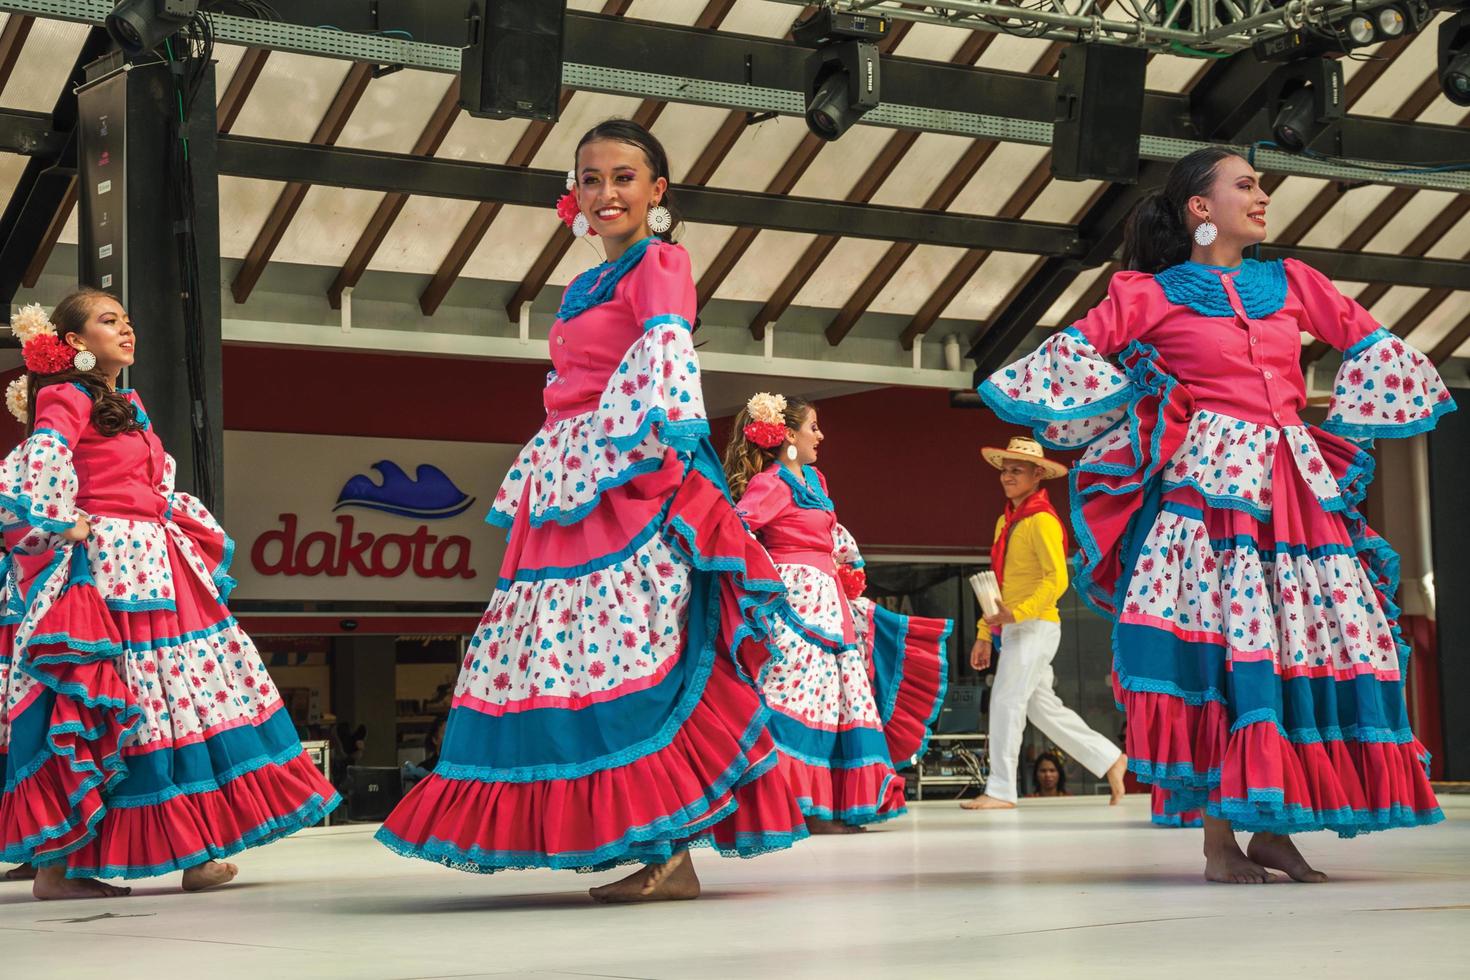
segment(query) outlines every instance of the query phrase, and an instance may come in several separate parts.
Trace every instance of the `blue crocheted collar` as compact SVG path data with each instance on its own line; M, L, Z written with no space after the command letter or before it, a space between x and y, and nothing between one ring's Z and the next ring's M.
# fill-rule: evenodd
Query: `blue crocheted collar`
M1221 273L1233 274L1233 282L1247 316L1253 319L1264 318L1280 310L1285 303L1287 283L1282 260L1262 261L1247 259L1239 267L1229 268L1187 262L1172 266L1156 274L1155 279L1171 303L1188 307L1204 316L1215 317L1233 317L1234 313L1221 280Z
M790 487L796 507L831 512L836 509L833 502L823 490L820 476L813 466L803 465L803 479L799 480L786 465L777 464L778 476Z
M569 321L584 312L611 299L619 282L639 264L651 244L659 239L649 236L633 244L616 260L602 263L580 274L570 283L565 292L556 317L563 322Z

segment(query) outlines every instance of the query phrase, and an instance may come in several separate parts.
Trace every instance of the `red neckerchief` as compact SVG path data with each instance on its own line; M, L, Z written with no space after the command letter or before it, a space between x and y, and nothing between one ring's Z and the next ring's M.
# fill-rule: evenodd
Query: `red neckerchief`
M1004 568L1004 560L1010 535L1016 524L1028 517L1043 513L1051 514L1062 525L1064 554L1068 548L1068 544L1065 525L1050 501L1047 492L1044 488L1038 488L1024 500L1018 508L1008 500L1005 509L1005 523L992 548L991 555L991 567L996 576L998 584L1003 584Z

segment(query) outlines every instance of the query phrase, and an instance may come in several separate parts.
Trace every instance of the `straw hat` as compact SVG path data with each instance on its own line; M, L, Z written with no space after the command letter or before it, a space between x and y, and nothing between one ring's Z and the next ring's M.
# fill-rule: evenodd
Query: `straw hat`
M1069 469L1059 462L1045 458L1042 446L1032 438L1021 436L1010 438L1008 448L983 447L981 451L982 457L995 468L1001 469L1007 461L1014 460L1035 463L1042 471L1043 479L1051 479L1066 475Z

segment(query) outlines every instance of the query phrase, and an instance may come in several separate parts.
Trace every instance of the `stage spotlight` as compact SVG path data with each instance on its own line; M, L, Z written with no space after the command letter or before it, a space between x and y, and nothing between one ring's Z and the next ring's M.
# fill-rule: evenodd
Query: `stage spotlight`
M1343 114L1343 89L1342 68L1339 61L1317 58L1290 63L1275 70L1269 80L1267 105L1273 138L1283 148L1292 152L1302 152L1323 135Z
M810 132L824 140L835 141L880 101L880 60L875 42L886 35L889 24L885 18L839 12L824 6L810 17L793 26L792 33L797 42L816 48L806 62L806 103L805 118Z
M1438 75L1443 92L1452 103L1463 106L1470 106L1470 11L1464 11L1443 23L1440 28L1438 50Z
M1375 37L1375 26L1373 21L1365 15L1356 15L1349 19L1346 26L1347 33L1355 45L1362 46L1371 44Z
M1312 137L1316 125L1312 92L1307 88L1298 88L1286 98L1272 122L1272 131L1276 142L1284 148L1294 152L1302 151Z
M121 0L105 19L105 26L112 39L130 58L153 50L184 27L198 11L198 0Z
M1384 38L1394 38L1402 35L1406 27L1406 20L1403 12L1397 8L1392 6L1380 9L1378 13L1378 26Z

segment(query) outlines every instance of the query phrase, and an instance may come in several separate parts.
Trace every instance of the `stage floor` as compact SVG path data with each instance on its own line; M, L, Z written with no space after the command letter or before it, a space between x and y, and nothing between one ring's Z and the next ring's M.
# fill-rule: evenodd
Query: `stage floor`
M537 871L478 877L395 856L372 841L369 825L311 831L240 857L241 881L212 894L188 895L177 890L178 876L141 882L128 900L44 903L30 901L28 885L0 883L0 975L17 978L100 976L273 980L298 977L406 978L494 976L659 978L1078 977L1088 978L1314 976L1342 970L1355 976L1462 977L1470 950L1470 796L1446 796L1447 822L1423 831L1396 831L1345 842L1319 833L1301 838L1304 853L1337 881L1327 885L1221 886L1201 882L1200 831L1154 829L1147 824L1147 797L1109 809L1100 798L1035 802L1011 813L969 814L948 803L919 803L908 816L864 835L818 838L780 854L743 862L695 852L706 894L696 903L604 908L588 901L585 888L613 878Z

